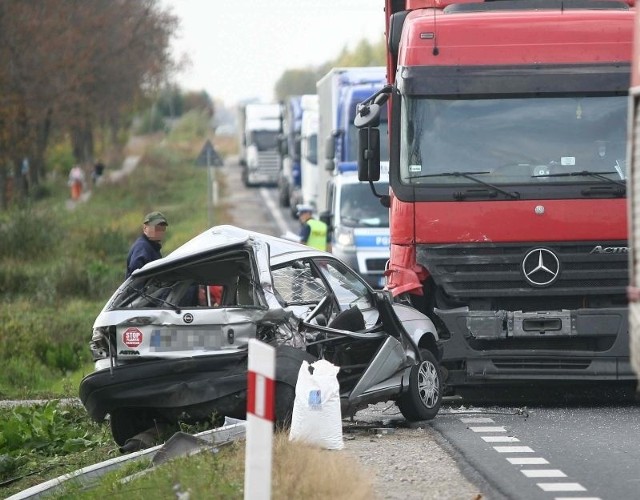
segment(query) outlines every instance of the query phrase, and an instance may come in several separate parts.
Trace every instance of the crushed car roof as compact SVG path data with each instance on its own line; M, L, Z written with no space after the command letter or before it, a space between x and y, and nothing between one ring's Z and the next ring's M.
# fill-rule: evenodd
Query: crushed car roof
M290 259L292 254L302 257L309 255L317 255L319 252L303 244L280 238L250 231L231 225L221 225L212 227L193 238L172 252L167 256L147 264L142 268L134 272L134 275L145 274L150 271L156 271L167 266L172 266L184 261L189 261L224 249L243 246L253 239L267 243L270 249L271 264L276 264L281 261Z

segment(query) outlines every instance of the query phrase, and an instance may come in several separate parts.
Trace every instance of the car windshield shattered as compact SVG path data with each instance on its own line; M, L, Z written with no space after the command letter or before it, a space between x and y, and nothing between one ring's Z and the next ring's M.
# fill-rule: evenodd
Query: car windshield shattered
M258 289L255 284L248 251L227 251L222 255L181 266L175 269L164 270L150 275L134 276L122 286L108 306L109 309L165 308L174 309L196 307L260 306L261 301L257 293Z
M324 359L338 366L342 412L348 416L370 403L396 400L404 416L412 421L434 418L440 408L443 387L439 363L441 348L436 329L430 319L409 306L394 303L389 293L372 290L354 271L334 256L291 241L220 225L206 231L164 258L150 263L133 273L116 291L94 323L90 346L96 370L80 383L80 397L91 417L100 422L108 415L114 440L126 451L133 451L131 440L140 443L139 434L166 426L212 420L211 416L245 418L246 408L248 342L254 338L276 348L276 384L275 405L276 421L287 426L291 416L297 376L302 362Z

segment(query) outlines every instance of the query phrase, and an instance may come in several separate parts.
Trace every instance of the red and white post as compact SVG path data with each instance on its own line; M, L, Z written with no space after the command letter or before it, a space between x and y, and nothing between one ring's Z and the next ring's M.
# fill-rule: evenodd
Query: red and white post
M272 446L273 436L275 389L275 349L268 345L255 339L250 339L248 346L248 380L246 445L244 498L252 500L271 499L271 492Z

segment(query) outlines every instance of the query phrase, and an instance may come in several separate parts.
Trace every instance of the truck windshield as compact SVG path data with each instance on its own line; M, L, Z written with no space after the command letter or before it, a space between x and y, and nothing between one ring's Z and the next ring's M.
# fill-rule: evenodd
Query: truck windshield
M371 190L368 183L344 184L340 197L340 219L345 226L358 227L389 227L389 209L382 206L377 197L372 196ZM388 182L377 182L375 185L377 193L388 193Z
M251 143L255 144L259 152L260 151L264 151L276 149L279 132L275 131L252 131L251 136Z
M466 173L483 171L482 181L494 184L533 184L602 183L608 179L620 182L626 180L626 151L627 97L623 95L599 96L565 96L556 97L531 97L492 99L464 99L404 98L402 106L402 144L407 146L401 150L401 179L403 183L424 185L469 184L470 180L463 175L433 175L447 172ZM602 175L557 175L580 171L594 172Z

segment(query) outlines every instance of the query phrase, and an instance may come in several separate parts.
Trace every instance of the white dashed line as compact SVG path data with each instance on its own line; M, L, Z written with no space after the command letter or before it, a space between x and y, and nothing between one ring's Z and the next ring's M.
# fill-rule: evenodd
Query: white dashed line
M580 484L573 482L562 482L548 483L536 483L539 488L546 492L583 492L588 490ZM565 478L568 476L564 472L558 469L521 469L520 471L526 478ZM523 457L514 456L505 458L511 465L549 465L549 463L545 458L539 457ZM534 450L528 446L493 446L494 450L499 453L534 453ZM521 442L515 436L497 435L480 436L486 443L494 443ZM503 426L470 426L467 428L476 433L500 433L507 432ZM482 417L461 417L460 421L466 424L487 424L494 423L494 419ZM555 497L554 500L602 500L598 497Z
M584 487L578 483L536 483L543 491L548 492L557 492L564 491L562 492L573 491L587 491Z
M534 450L527 446L495 446L494 449L499 453L533 453Z
M550 478L567 477L565 473L560 470L556 469L524 469L520 471L527 477L532 478Z
M554 500L603 500L599 497L575 497L571 496L573 497L555 497Z
M462 417L464 418L460 418L460 421L464 423L470 424L475 423L475 424L488 423L494 423L494 420L490 418L484 417Z
M515 465L545 465L550 463L547 460L541 457L511 457L506 459L512 464Z
M478 427L468 427L471 431L480 433L481 432L506 432L505 428L501 426L482 426Z
M503 442L501 443L515 442L519 442L521 441L517 438L512 436L482 436L482 438L485 442L490 443L496 443Z

